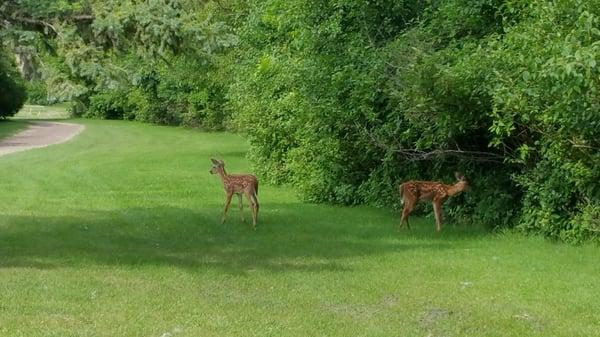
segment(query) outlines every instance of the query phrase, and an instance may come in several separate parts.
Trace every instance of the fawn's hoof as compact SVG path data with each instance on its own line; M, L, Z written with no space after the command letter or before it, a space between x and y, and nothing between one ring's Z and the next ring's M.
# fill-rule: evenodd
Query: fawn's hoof
M399 232L404 228L406 228L408 230L412 229L408 226L405 226L401 225L396 227L396 231Z

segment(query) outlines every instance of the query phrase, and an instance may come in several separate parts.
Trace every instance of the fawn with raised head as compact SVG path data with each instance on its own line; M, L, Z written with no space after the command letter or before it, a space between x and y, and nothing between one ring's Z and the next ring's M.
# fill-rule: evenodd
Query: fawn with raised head
M457 182L452 185L447 185L440 182L426 181L408 181L400 185L399 189L401 200L404 205L402 212L401 220L398 229L402 227L405 221L407 226L410 229L408 218L412 210L419 201L426 200L432 201L436 224L436 231L441 231L442 221L442 205L448 198L466 190L470 189L469 185L463 174L455 172Z
M225 170L225 163L221 160L211 159L213 166L209 172L212 174L218 174L222 181L226 195L226 199L223 212L221 223L225 223L226 216L233 194L237 194L238 198L241 221L245 222L243 214L242 194L246 195L251 207L253 223L253 228L256 229L256 227L259 205L257 197L258 191L258 179L253 175L247 174L233 175L227 174Z

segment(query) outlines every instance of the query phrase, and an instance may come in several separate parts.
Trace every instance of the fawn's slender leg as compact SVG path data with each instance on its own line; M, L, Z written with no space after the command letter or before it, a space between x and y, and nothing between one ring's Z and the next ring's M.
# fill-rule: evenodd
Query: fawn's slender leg
M254 202L254 221L257 222L259 207L259 203L256 195L255 193L251 196L253 196Z
M253 225L254 229L256 229L257 213L258 207L258 203L256 197L252 192L248 191L245 193L250 205L252 211Z
M257 195L256 193L254 194L253 195L255 202L256 208L257 218L258 216L259 206L258 197L257 199Z
M432 202L433 204L434 211L436 223L436 231L439 232L441 231L442 214L441 205L441 200L435 200Z
M242 194L240 193L237 194L238 198L238 201L240 213L240 217L242 222L245 223L245 221L243 213L243 209Z
M255 195L251 195L252 202L252 206L253 226L255 230L256 228L257 219L258 207L258 202Z
M402 209L402 218L400 221L400 227L402 227L402 225L405 221L406 223L406 228L410 229L410 223L408 222L408 218L410 214L411 211L412 213L412 205L407 204L404 207L403 211Z
M401 212L401 219L399 224L398 225L397 230L400 231L400 230L403 226L405 221L407 221L407 215L408 217L407 210L407 206L405 203Z
M407 228L410 229L409 218L410 213L412 212L414 205L413 203L409 201L405 201L405 204L402 213L400 224L398 228L399 229L403 226L404 222L406 222Z
M222 224L225 222L227 211L231 201L233 194L232 192L227 192L225 204L221 222Z

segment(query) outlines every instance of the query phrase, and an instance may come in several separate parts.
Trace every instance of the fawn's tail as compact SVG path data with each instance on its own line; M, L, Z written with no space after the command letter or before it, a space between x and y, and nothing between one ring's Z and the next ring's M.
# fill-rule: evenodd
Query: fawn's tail
M404 184L400 184L399 187L399 192L401 204L404 204L403 192L404 188Z

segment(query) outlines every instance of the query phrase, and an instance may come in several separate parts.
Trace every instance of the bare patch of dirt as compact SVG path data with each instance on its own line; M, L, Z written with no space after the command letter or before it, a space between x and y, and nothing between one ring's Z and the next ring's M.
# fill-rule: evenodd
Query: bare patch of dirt
M419 319L419 324L423 329L427 331L427 337L442 337L446 335L438 330L438 322L445 319L449 318L453 313L452 311L440 308L431 308L424 311L421 315Z

